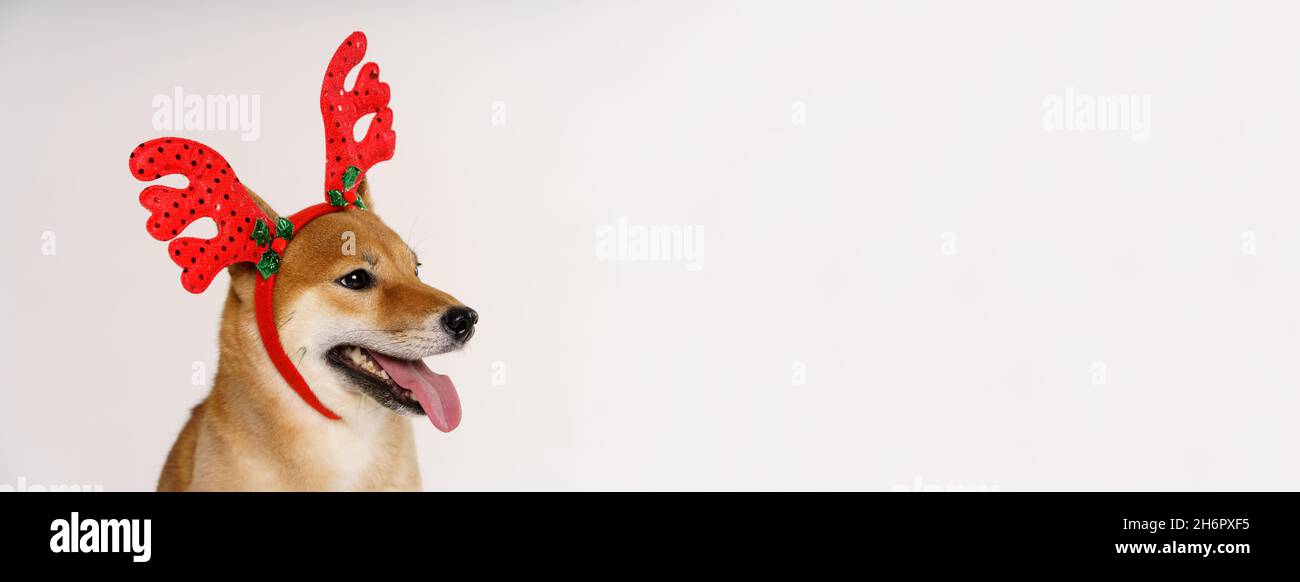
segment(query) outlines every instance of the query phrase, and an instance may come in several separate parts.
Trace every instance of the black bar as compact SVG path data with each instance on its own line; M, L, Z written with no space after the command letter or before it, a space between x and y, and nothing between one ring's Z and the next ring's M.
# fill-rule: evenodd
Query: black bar
M288 494L18 493L0 495L0 510L6 518L0 542L9 561L50 571L81 567L177 571L212 562L232 565L305 560L317 565L372 564L381 558L385 567L420 567L421 560L451 560L453 555L493 554L507 558L491 564L492 569L554 563L558 556L572 556L575 567L589 567L593 556L660 568L664 559L786 568L870 559L873 564L924 565L925 569L959 565L1038 564L1195 569L1210 567L1246 568L1293 563L1296 553L1294 493L1031 493L941 494L859 493L815 494L703 494L681 493L619 494ZM74 511L83 527L86 520L150 520L149 561L136 563L130 553L56 553L51 550L52 524L70 520ZM1153 544L1154 554L1119 553L1116 544ZM1209 544L1212 550L1191 552L1191 544Z

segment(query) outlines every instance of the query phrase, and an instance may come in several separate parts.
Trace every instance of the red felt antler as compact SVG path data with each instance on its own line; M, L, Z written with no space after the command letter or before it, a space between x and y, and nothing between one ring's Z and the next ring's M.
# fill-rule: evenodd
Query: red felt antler
M267 246L253 239L255 229L264 228L272 223L248 194L230 166L221 155L201 143L179 138L159 138L139 145L130 155L129 165L133 176L142 181L151 181L167 175L182 174L189 180L187 186L182 188L154 185L144 189L139 196L140 204L152 212L145 227L154 238L164 241L177 237L187 226L204 217L211 217L217 226L217 235L209 239L189 237L176 238L168 245L168 253L172 260L183 269L181 279L183 287L194 294L203 292L221 269L238 262L258 262Z
M392 158L395 146L395 133L391 130L393 112L388 107L390 92L389 86L379 80L379 66L372 62L363 65L352 90L348 91L344 86L346 76L364 57L367 42L364 33L354 31L337 49L328 66L321 88L321 108L326 137L326 165L325 180L326 200L337 206L357 204L357 194L354 189L366 171L376 163ZM359 142L354 139L354 127L361 117L373 112L374 116L363 139Z

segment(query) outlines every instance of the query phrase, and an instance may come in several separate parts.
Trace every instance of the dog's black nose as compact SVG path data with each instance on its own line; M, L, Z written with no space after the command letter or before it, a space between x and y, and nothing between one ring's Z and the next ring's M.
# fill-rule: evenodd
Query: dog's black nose
M470 308L463 306L449 308L442 318L442 326L458 341L463 342L468 341L473 334L475 325L478 320L478 315L476 311Z

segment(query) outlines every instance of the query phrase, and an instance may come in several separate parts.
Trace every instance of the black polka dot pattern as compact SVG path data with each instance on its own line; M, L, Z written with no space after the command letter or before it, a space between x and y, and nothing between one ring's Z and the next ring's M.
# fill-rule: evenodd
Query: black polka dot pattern
M166 175L181 174L190 182L180 189L156 184L141 191L140 204L152 212L146 225L148 231L156 240L164 241L173 239L190 224L204 217L211 217L217 226L217 235L210 239L183 237L172 240L168 248L169 257L182 269L182 286L192 293L203 292L221 269L238 262L256 262L264 251L249 236L236 236L238 226L259 218L271 222L248 194L225 159L210 148L200 143L179 138L160 138L139 145L130 155L131 174L144 182Z
M357 167L363 174L376 163L392 158L395 147L395 132L391 130L393 113L389 107L390 89L386 83L379 81L379 66L372 62L363 65L352 90L348 91L343 87L346 76L364 57L367 44L365 35L355 31L338 49L331 60L322 84L321 108L326 134L326 159L325 192L332 190L347 191L342 178L349 165ZM354 128L361 117L375 113L362 141L353 140Z

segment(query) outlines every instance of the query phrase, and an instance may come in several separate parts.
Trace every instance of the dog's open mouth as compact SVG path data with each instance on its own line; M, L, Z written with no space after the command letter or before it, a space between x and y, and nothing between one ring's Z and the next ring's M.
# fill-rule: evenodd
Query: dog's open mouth
M426 414L439 431L449 432L459 425L461 418L461 408L457 392L450 378L433 372L422 360L404 360L355 346L341 345L329 350L327 359L347 374L370 396L383 405L394 410L411 414Z

